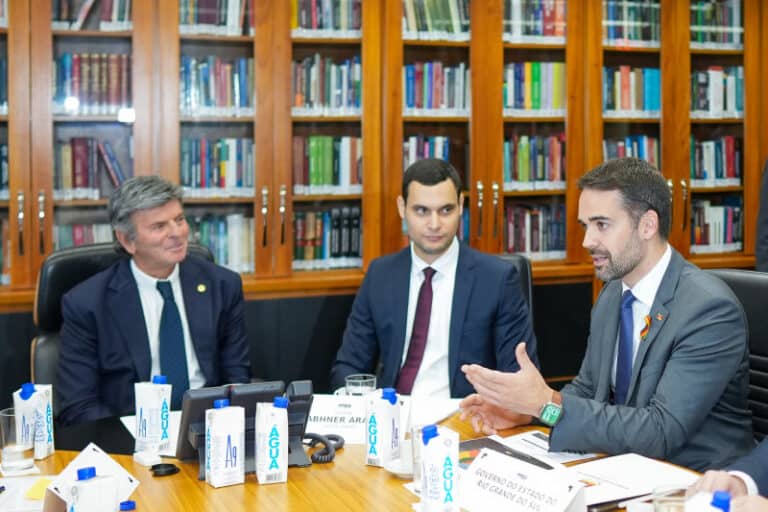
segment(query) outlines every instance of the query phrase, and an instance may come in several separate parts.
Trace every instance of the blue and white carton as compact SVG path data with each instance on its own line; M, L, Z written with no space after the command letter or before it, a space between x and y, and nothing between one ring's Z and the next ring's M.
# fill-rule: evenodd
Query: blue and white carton
M365 463L369 465L383 467L390 461L400 458L400 404L395 388L383 388L381 392L377 391L368 394L365 399L366 405L365 446L366 450Z
M214 408L206 410L205 419L205 479L208 484L214 487L219 487L244 483L245 477L245 444L244 440L245 422L245 412L243 407L229 405L229 399L214 400Z
M421 512L450 512L459 510L457 491L458 487L458 467L459 437L458 433L447 428L434 425L429 425L422 428L422 440L421 455L422 459L421 492Z
M288 474L288 420L287 415L288 399L284 397L275 397L273 403L257 403L255 422L255 451L256 473L257 479L260 484L287 482Z
M77 479L70 488L70 494L67 501L67 512L117 512L119 505L117 483L113 476L97 476L95 467L90 466L77 469Z
M16 413L16 431L21 433L22 437L19 444L30 445L27 435L34 438L30 440L34 445L34 458L38 460L44 459L54 453L54 431L52 413L52 385L36 384L30 382L22 384L21 388L13 393L14 409Z
M170 440L170 408L172 385L168 384L165 376L159 375L153 377L152 382L145 382L135 383L135 407L136 415L135 452L151 452L156 453L169 448Z

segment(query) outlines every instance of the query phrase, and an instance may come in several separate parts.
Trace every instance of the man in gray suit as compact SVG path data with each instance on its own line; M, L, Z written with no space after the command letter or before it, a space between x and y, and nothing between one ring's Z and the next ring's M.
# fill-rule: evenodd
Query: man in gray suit
M580 178L579 222L585 229L583 246L590 251L597 277L606 282L592 311L588 347L578 376L559 393L548 386L519 344L517 356L521 369L513 374L494 371L472 364L461 368L477 392L462 401L463 418L471 418L475 429L488 433L519 424L530 414L551 426L550 450L580 450L615 454L632 452L666 460L698 470L727 465L753 447L750 413L747 408L748 370L745 317L739 302L725 284L684 260L667 242L671 221L671 197L663 176L643 160L627 158L606 162Z

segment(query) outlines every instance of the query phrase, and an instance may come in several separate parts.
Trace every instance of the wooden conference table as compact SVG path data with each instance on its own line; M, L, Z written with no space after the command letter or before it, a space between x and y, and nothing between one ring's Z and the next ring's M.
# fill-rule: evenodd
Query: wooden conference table
M194 510L235 512L249 510L306 511L316 510L337 511L407 511L419 499L402 486L405 482L381 468L364 465L364 447L360 445L345 446L331 464L316 464L306 468L290 468L287 484L258 485L254 474L246 475L245 484L225 487L216 489L197 479L199 466L195 463L181 463L169 458L182 469L172 476L153 477L147 468L135 463L130 455L113 455L114 459L141 482L131 498L136 501L138 511L160 512ZM79 452L57 450L54 456L37 463L43 474L58 474ZM457 413L442 424L459 432L462 440L476 437L469 423L460 421ZM513 432L521 432L532 427L524 427Z

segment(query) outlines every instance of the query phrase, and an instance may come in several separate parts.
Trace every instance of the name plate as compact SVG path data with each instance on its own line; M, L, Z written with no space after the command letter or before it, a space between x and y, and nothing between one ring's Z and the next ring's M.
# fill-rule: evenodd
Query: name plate
M562 470L545 470L495 451L484 448L461 477L459 491L459 500L462 507L471 512L486 512L490 510L509 510L539 512L586 512L583 486Z
M323 435L334 434L341 435L347 444L365 444L365 405L363 396L355 396L315 394L307 422L306 431Z

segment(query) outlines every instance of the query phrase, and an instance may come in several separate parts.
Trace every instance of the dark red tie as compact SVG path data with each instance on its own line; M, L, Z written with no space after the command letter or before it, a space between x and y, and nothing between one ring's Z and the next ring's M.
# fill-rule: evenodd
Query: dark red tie
M420 289L414 319L411 337L405 362L399 373L396 385L397 392L401 394L410 395L414 382L422 361L426 345L430 319L433 295L431 281L435 271L432 267L427 267L423 270L425 277Z

